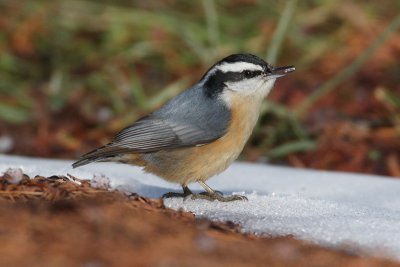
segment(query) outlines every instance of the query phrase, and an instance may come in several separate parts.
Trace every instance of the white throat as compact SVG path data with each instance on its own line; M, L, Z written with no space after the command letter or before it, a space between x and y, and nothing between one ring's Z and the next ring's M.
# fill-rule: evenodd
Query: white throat
M251 79L247 79L240 81L233 82L229 82L225 83L227 91L233 91L240 95L245 96L252 96L256 98L260 98L262 99L266 97L269 93L273 87L276 79L269 79L259 78L258 77Z
M244 86L239 84L242 82L230 83L226 84L227 88L226 87L221 95L221 99L231 108L232 100L234 98L240 97L253 106L257 111L260 107L262 102L269 93L273 87L276 79L270 79L263 82L257 81L259 82L252 82L248 83Z

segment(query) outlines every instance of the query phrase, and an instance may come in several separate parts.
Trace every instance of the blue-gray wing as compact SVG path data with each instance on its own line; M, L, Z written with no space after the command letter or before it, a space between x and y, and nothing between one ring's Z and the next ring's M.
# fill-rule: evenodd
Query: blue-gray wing
M99 161L122 154L133 153L146 153L158 151L206 144L221 137L225 131L220 131L216 132L210 129L203 129L193 124L173 121L166 119L157 119L149 117L141 120L123 130L116 136L112 142L106 145L84 155L76 162L72 165L75 167L81 166L95 161Z
M172 149L182 147L206 144L222 136L224 133L223 129L219 129L215 133L213 129L204 129L195 124L188 122L175 121L171 119L162 119L150 117L149 118L145 118L126 128L116 135L113 141L107 146L112 147L125 148L130 150L133 152L151 152L166 149Z
M169 102L157 111L127 127L117 134L111 143L97 149L82 156L80 160L72 165L76 167L95 161L101 160L118 155L129 153L148 153L152 152L206 144L211 142L221 137L225 134L230 121L230 112L221 102L209 100L193 88L186 91Z

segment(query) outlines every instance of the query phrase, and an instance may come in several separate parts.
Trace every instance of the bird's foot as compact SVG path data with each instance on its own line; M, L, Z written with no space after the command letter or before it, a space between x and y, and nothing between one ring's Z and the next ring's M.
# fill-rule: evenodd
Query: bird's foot
M192 191L186 186L182 186L183 192L184 193L170 192L163 194L162 199L167 198L185 198L185 199L190 196L193 195Z
M198 199L202 199L210 201L214 201L217 200L223 202L227 202L241 200L248 200L247 197L239 195L224 196L221 191L216 191L212 189L203 182L198 182L207 190L206 192L198 193L192 193L192 192L186 185L182 185L183 193L171 192L165 193L162 197L162 199L169 198L184 198L184 200L188 199L189 198L193 200Z
M186 198L189 197L194 200L197 199L204 199L209 201L213 201L217 200L223 202L228 202L242 200L248 200L247 197L241 195L237 195L225 196L220 192L218 191L214 191L216 192L204 192L197 194L193 194L186 197Z
M228 202L240 200L248 200L247 197L240 195L223 196L221 192L217 191L214 193L205 192L199 193L183 193L171 192L165 193L162 197L162 199L169 198L182 198L185 200L190 198L190 199L194 200L198 199L202 199L210 201L214 201L217 200L223 202Z
M168 192L164 194L163 194L161 198L163 199L168 198L186 198L192 195L190 194L181 193L173 192Z
M192 194L191 198L194 199L203 199L211 201L217 200L223 202L228 202L240 200L248 200L247 197L239 195L223 196L222 192L214 190L203 181L199 180L200 181L196 181L207 191L199 194Z

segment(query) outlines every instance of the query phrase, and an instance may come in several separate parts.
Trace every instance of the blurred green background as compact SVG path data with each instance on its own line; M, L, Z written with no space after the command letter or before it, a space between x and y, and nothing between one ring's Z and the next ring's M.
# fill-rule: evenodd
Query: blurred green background
M296 72L277 82L274 90L265 102L259 124L242 155L242 159L303 167L375 173L400 177L400 15L400 2L396 0L378 1L295 0L279 1L235 0L172 1L140 1L0 0L0 131L0 152L36 156L72 158L109 141L116 132L157 107L200 79L203 73L216 61L232 53L245 52L255 54L276 65L296 65Z

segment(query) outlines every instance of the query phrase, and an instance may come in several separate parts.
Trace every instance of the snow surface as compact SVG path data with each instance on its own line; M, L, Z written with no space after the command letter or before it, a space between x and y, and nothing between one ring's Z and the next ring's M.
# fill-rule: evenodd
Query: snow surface
M382 253L400 259L400 181L379 176L307 170L245 163L235 163L226 172L208 181L210 186L226 194L238 193L246 195L250 201L224 203L201 200L165 199L165 205L174 209L183 209L214 220L229 220L242 225L245 231L271 236L292 235L298 238L326 246L343 247L356 247L360 250L375 254ZM73 170L71 166L72 161L50 160L0 155L0 174L11 168L19 168L32 177L38 174L45 176L70 174L83 179L94 179L97 184L107 184L108 178L112 187L128 192L135 192L148 197L157 198L169 191L181 191L180 186L169 183L152 175L144 173L138 168L122 164L102 163L92 164ZM195 184L190 187L198 193L202 188Z

